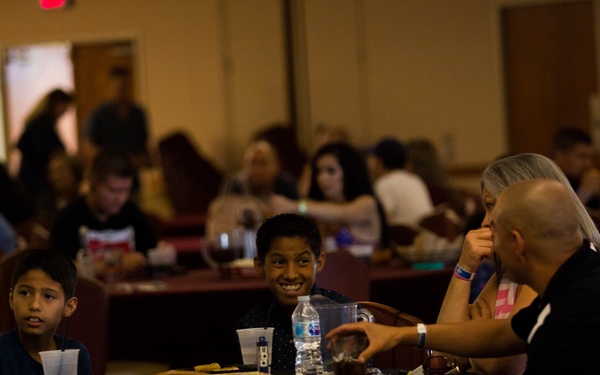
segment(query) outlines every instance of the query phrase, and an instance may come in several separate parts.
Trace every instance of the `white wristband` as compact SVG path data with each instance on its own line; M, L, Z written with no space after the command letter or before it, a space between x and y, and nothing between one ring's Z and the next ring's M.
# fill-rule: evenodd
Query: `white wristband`
M419 348L423 348L425 344L427 332L426 325L421 323L417 324L418 339L417 346Z

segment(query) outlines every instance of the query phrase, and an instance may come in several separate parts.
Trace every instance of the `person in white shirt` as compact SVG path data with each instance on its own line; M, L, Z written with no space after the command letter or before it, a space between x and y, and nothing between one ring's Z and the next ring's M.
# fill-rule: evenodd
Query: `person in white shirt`
M416 226L423 217L433 211L433 205L425 183L417 175L405 170L406 152L404 145L394 138L383 138L370 150L369 166L374 177L374 190L384 209L386 216L389 225L399 225Z

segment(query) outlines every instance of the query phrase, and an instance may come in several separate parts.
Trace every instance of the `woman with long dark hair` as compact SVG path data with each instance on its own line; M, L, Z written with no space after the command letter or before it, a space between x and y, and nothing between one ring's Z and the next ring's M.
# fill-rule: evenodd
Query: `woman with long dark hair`
M307 200L291 200L279 195L271 197L269 204L272 213L295 212L306 215L315 219L324 238L330 237L339 238L350 235L346 240L354 244L369 244L379 248L387 243L386 228L386 223L382 209L374 194L367 167L364 157L358 150L346 143L339 142L325 145L317 151L312 160L312 169L311 184Z

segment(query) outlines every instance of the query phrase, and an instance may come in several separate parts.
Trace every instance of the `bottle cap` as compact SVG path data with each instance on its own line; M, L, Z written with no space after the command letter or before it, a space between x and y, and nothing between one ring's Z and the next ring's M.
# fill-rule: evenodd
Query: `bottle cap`
M299 303L301 301L310 301L310 296L308 295L304 295L306 296L299 296L298 299Z

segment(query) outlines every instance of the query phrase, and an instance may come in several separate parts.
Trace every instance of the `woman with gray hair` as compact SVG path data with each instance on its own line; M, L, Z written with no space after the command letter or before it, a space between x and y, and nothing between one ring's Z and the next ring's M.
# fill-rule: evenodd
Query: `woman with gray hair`
M499 196L509 185L518 181L541 178L556 180L568 186L576 203L579 220L579 228L585 238L593 244L600 244L600 235L594 223L561 170L552 160L539 154L525 153L501 158L487 167L482 176L480 185L483 205L486 211L481 228L469 231L465 238L461 256L456 266L454 274L448 288L438 316L437 323L451 323L477 319L507 319L521 309L531 304L537 293L527 286L514 283L504 276L502 266L496 258L496 272L490 279L475 301L469 305L469 298L471 281L481 262L485 259L494 259L492 233L490 227L490 214ZM480 374L522 374L526 366L526 354L497 358L479 358L459 359L462 368L472 367Z

